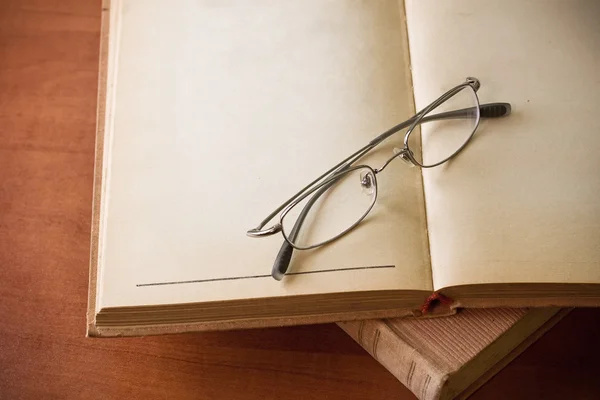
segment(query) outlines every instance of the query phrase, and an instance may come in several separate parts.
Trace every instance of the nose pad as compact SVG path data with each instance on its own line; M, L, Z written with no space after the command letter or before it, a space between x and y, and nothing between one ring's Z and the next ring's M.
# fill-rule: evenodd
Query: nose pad
M414 167L414 164L410 158L407 154L406 150L403 148L394 148L393 151L395 155L399 158L405 163L411 167Z
M370 171L363 171L360 175L360 181L361 189L362 193L363 193L370 196L374 193L375 189L375 183L373 173Z

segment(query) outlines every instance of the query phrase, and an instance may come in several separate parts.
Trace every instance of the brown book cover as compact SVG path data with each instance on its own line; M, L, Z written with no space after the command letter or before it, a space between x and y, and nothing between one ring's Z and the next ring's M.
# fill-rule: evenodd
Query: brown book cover
M337 324L409 389L420 400L436 400L465 399L522 352L568 313L571 309L551 308L523 309L492 308L488 309L463 309L453 316L430 319L391 319L344 322Z

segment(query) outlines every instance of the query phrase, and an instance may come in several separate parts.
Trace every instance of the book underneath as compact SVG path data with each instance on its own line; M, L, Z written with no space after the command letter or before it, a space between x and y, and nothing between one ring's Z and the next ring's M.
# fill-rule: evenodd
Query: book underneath
M390 372L420 400L435 400L466 399L543 335L572 310L567 308L493 308L489 309L462 309L453 316L425 319L406 318L339 322L339 326Z

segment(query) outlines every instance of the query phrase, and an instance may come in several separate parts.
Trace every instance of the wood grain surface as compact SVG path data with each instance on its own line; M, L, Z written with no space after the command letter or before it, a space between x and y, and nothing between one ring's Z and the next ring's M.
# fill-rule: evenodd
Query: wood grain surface
M101 0L0 0L0 399L115 399L158 398L261 399L414 399L413 395L336 326L332 325L120 339L85 339L85 321L87 294L100 16ZM476 393L473 399L590 399L599 397L600 310L576 310Z

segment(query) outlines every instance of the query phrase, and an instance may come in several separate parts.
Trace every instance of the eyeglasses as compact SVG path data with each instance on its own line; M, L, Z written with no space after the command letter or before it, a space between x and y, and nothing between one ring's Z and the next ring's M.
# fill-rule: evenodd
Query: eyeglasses
M477 94L481 84L477 78L468 77L466 81L449 90L411 118L395 126L373 139L366 145L337 164L306 186L271 213L255 228L246 232L249 237L265 237L281 232L285 240L275 260L271 274L275 280L281 280L288 270L293 251L312 249L332 242L356 228L375 206L378 191L377 176L397 157L412 166L424 168L436 167L450 160L463 150L475 133L481 118L495 118L509 115L512 107L507 103L491 103L480 105ZM386 139L407 127L403 147L394 149L393 155L378 169L367 165L352 165ZM279 222L265 229L264 227L280 213ZM413 134L417 126L421 127L421 136ZM424 158L421 154L420 147L428 148Z

